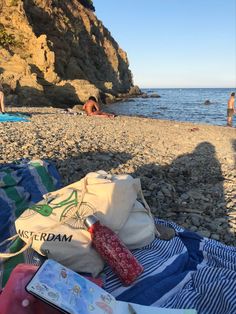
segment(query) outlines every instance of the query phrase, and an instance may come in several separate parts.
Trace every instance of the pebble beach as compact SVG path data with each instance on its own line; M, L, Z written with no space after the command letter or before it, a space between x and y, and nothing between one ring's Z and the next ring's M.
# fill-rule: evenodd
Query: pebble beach
M203 235L230 245L236 245L236 129L227 127L171 121L158 120L136 117L119 116L112 119L62 113L57 108L13 107L7 111L31 114L30 122L0 123L0 163L6 164L22 158L37 159L47 159L55 163L65 185L80 179L89 172L102 169L115 174L128 173L135 177L140 177L144 195L154 215L160 218L172 221L184 227Z

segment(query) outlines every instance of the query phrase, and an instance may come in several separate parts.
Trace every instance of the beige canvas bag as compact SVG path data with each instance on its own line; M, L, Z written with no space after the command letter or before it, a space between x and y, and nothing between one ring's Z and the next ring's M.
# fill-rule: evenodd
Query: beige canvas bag
M80 272L90 272L95 276L103 269L104 265L103 261L91 245L91 238L89 233L85 229L83 222L88 215L95 214L102 224L107 226L117 233L129 248L139 248L151 242L155 236L155 225L148 206L142 196L140 180L132 178L130 175L110 175L103 171L88 173L83 179L56 191L46 194L43 200L25 211L15 222L16 228L18 235L27 245L19 252L11 254L1 254L0 257L7 258L18 254L30 246L39 253L53 259L74 270ZM146 208L136 199L139 194L143 200Z
M150 209L146 203L145 207L138 201L136 201L133 207L127 220L123 226L118 233L120 238L126 245L130 249L134 249L141 248L151 243L155 239L155 235L159 236L159 234L155 227L154 221L151 213ZM143 194L141 198L143 201Z

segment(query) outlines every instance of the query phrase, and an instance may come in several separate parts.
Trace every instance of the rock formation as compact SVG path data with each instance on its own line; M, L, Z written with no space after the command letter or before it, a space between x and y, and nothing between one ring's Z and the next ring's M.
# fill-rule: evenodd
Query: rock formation
M129 94L137 90L133 86L132 77L126 53L120 48L109 32L97 18L93 11L84 7L79 0L0 0L0 77L7 96L7 102L20 105L60 105L71 106L85 101L90 95L99 96L106 102L111 101L121 94Z

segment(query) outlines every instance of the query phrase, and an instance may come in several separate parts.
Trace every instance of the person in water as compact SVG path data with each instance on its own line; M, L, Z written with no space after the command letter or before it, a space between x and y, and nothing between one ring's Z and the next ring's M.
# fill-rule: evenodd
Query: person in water
M101 111L100 108L99 104L98 104L97 100L94 96L90 96L86 103L84 104L83 109L87 114L89 116L93 116L110 117L108 118L113 117L115 116L112 114L106 113Z
M227 126L233 127L232 126L233 115L236 114L235 105L235 94L233 91L233 94L232 92L228 101L227 108Z
M4 96L3 88L0 82L0 113L4 114L5 113L5 109Z

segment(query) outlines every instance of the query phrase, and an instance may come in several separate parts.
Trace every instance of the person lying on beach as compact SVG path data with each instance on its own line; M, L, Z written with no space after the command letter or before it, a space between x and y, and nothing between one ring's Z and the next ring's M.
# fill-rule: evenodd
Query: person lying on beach
M232 92L228 101L227 108L227 126L228 126L232 127L232 123L233 115L236 114L235 105L234 107L235 99L235 94L233 91L233 94Z
M95 97L94 96L90 96L88 100L84 105L83 108L88 116L97 116L106 117L110 118L115 116L112 114L106 113L101 111L100 108L100 107Z
M5 113L5 109L4 96L3 88L0 82L0 113L4 114Z

